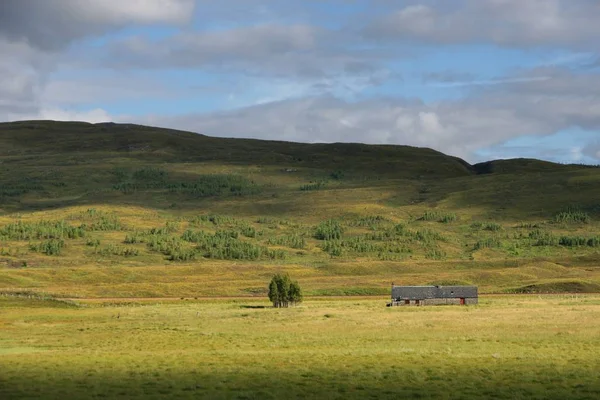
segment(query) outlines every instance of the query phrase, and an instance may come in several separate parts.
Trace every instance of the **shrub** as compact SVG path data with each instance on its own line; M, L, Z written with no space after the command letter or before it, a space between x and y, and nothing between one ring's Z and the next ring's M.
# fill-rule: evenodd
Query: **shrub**
M100 240L96 238L97 239L88 239L86 243L87 246L92 247L98 247L100 244Z
M529 233L529 238L535 240L535 246L556 246L559 242L557 238L551 233L542 231L538 229Z
M447 223L453 222L457 220L457 214L452 213L445 214L437 211L427 211L417 220L426 221L434 221L438 222Z
M586 213L582 211L572 210L567 211L556 214L553 221L556 223L567 223L565 224L574 223L579 223L586 224L590 222L591 220L590 216Z
M52 239L36 244L30 244L30 250L52 256L61 254L62 250L65 246L64 240L58 239Z
M242 226L240 229L241 234L246 237L251 238L255 238L257 234L257 233L254 227L247 225L246 226Z
M271 259L285 259L286 253L281 250L270 250L267 248L242 241L237 239L238 235L237 231L224 231L226 230L217 231L213 236L202 231L187 230L181 237L185 241L197 244L197 251L201 252L206 258L235 260L233 259L246 260Z
M536 223L530 223L522 222L517 225L517 228L528 229L533 229L540 228L540 224Z
M432 243L439 240L444 240L443 236L439 233L435 231L434 231L426 229L422 230L417 230L416 232L409 234L415 239L424 243Z
M156 184L165 182L168 177L168 172L160 168L152 167L145 167L134 171L133 175L133 179L137 181L144 182L147 184Z
M437 260L441 260L445 258L446 258L446 253L442 250L436 249L432 249L428 251L427 252L425 256L428 259Z
M485 222L487 223L479 222L474 222L471 224L471 228L475 230L485 230L495 232L502 230L502 226L500 224L493 222Z
M345 175L343 171L341 170L335 170L337 171L333 171L330 175L331 178L335 180L340 180L344 179Z
M319 240L337 240L341 239L343 233L343 229L339 222L335 220L328 220L323 222L318 225L315 232L314 237Z
M322 189L326 187L326 183L322 181L320 182L313 183L302 185L300 188L301 191L313 191Z
M587 246L588 242L588 239L584 237L574 237L562 236L559 241L560 246L571 247L576 247Z
M321 249L326 252L333 257L338 257L342 255L343 253L343 249L341 243L338 241L333 240L331 241L327 240L329 241L326 241L321 245Z
M306 245L305 238L301 236L296 234L271 238L268 239L267 243L271 245L289 247L295 249L304 249Z
M237 222L233 217L218 215L201 215L196 217L195 217L190 220L190 224L195 225L199 225L203 223L211 223L216 226L224 225L228 224L231 225Z
M227 238L237 239L239 236L239 232L234 230L217 230L214 235L215 239L229 239Z
M269 224L269 225L278 223L278 220L274 218L262 216L262 217L257 218L256 223L263 224Z
M262 189L253 181L249 180L245 177L240 175L222 174L215 174L211 175L203 175L193 182L188 182L174 183L167 185L167 189L174 192L189 194L195 197L205 197L227 195L241 196L259 193Z
M367 241L363 238L355 237L350 239L342 241L340 244L342 248L347 249L352 252L363 253L368 253L380 251L382 249L379 245L371 243Z
M494 238L488 238L480 240L475 244L474 249L474 250L478 250L488 248L499 248L502 246L502 242L497 238L493 237Z
M135 233L127 234L124 240L125 245L126 244L130 244L143 243L145 242L144 235L140 232L133 232Z
M47 239L73 239L85 237L86 228L83 226L75 227L62 220L60 221L43 221L35 223L27 223L19 221L5 226L0 229L0 238L11 240L24 240Z
M358 219L348 222L347 226L360 227L373 227L388 221L385 217L378 215L374 215L370 216L359 217Z
M440 217L439 222L445 223L449 223L454 222L458 219L456 215L457 214L445 214Z

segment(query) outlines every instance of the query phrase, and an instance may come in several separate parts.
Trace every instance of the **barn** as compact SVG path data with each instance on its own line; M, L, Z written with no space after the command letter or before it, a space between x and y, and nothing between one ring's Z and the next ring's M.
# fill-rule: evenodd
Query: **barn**
M391 302L387 306L411 306L434 305L469 305L478 304L478 288L475 286L398 286L392 285Z

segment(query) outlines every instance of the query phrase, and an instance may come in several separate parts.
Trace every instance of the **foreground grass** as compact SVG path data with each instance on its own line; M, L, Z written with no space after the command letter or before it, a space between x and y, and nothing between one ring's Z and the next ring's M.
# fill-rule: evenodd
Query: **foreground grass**
M600 354L600 296L558 296L484 297L477 307L385 308L385 299L311 300L297 308L282 310L268 308L267 303L256 300L147 303L91 303L76 307L69 303L0 296L0 397L13 399L28 398L320 398L485 398L592 399L600 397L600 383L597 379Z

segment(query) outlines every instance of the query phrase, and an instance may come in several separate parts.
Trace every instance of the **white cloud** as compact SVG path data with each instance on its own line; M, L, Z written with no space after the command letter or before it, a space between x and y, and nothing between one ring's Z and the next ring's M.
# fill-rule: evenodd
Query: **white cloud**
M91 1L67 0L1 0L0 5L0 120L22 119L26 117L42 117L56 113L55 109L59 109L60 100L44 94L61 92L56 86L65 86L64 82L54 81L48 86L48 80L63 55L61 51L74 41L89 36L100 35L133 24L148 24L161 23L172 24L185 22L191 18L195 4L195 0L113 0ZM77 98L84 87L73 87L70 96ZM92 118L100 117L101 113L96 111L88 115ZM77 114L63 112L59 114L66 118ZM97 87L96 93L102 89Z
M493 43L506 46L536 46L541 45L573 47L597 46L597 38L600 31L600 26L597 22L600 17L600 4L594 0L457 0L450 3L444 2L435 2L431 5L417 4L403 7L370 24L366 31L367 36L379 39L416 39L436 43Z
M600 86L600 74L573 74L561 70L553 71L538 71L551 77L545 80L526 80L514 79L511 84L486 87L461 100L448 100L430 104L398 99L377 99L349 102L333 97L309 97L280 101L219 113L164 117L156 116L147 122L219 136L249 137L309 142L353 142L405 144L432 148L473 161L478 149L494 146L523 135L549 135L573 127L600 131L600 99L595 88ZM557 88L575 86L587 82L587 88L579 93L568 91L561 93ZM586 154L595 154L596 150L587 148ZM572 151L571 158L577 155Z

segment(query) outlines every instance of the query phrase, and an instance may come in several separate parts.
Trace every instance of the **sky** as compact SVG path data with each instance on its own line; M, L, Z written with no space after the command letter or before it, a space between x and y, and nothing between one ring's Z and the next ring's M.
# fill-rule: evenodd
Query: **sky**
M0 121L39 119L135 123L186 130L213 136L254 138L307 142L354 142L429 147L474 163L492 159L526 157L566 163L600 164L600 1L592 0L139 0L0 0Z

